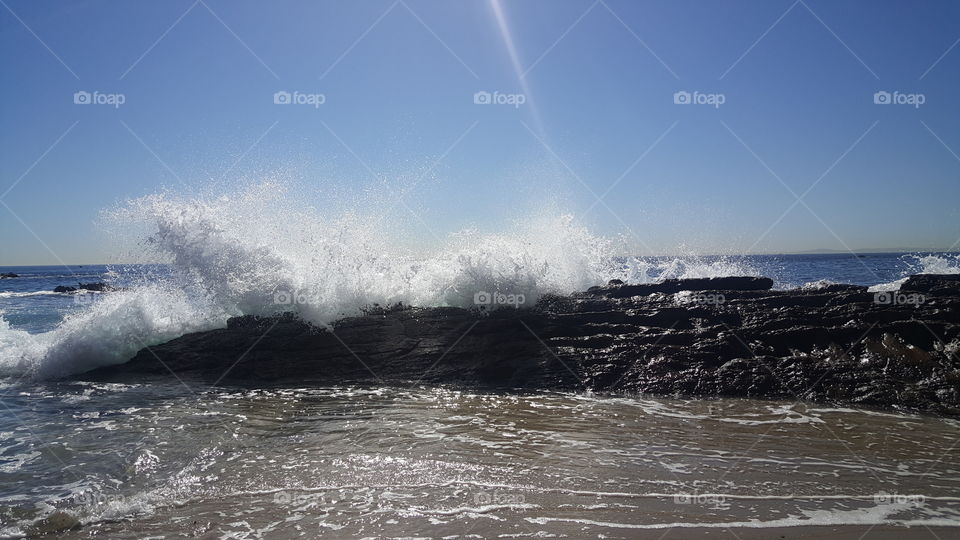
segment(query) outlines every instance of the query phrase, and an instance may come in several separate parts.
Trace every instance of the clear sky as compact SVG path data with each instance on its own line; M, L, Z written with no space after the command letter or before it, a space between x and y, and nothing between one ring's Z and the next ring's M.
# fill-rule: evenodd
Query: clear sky
M960 233L960 1L792 0L720 1L520 0L426 1L69 1L2 0L0 8L0 265L99 262L95 220L100 209L168 187L184 191L273 175L295 178L305 201L321 205L327 191L366 193L425 176L404 199L430 229L443 233L471 226L494 229L522 209L555 199L601 234L629 234L640 251L762 252L896 247L955 248ZM278 90L304 103L274 104ZM475 104L479 90L504 103Z

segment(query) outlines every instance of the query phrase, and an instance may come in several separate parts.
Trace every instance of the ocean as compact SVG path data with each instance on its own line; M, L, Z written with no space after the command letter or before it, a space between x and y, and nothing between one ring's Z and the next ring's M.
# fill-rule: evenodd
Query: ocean
M560 393L476 393L465 389L421 386L231 387L169 376L118 384L79 382L69 377L91 368L123 361L141 348L192 331L213 328L264 300L236 284L239 274L219 271L216 285L181 259L169 265L90 265L66 267L0 267L20 277L0 280L0 537L15 537L54 529L65 538L127 538L189 536L216 538L352 537L537 538L709 538L736 527L739 537L760 538L823 530L856 538L870 526L880 535L896 524L951 537L960 525L960 422L952 419L790 402L735 399L694 400L645 396ZM613 258L611 273L637 283L671 277L747 274L771 276L780 289L825 281L891 289L912 272L958 273L958 255L944 253ZM296 310L321 324L338 312L311 307L297 297L318 298L304 281L285 304L272 289L262 310ZM52 293L55 286L95 282L113 285L112 292ZM551 291L522 280L510 281L531 297ZM401 288L381 299L414 299L417 294ZM455 305L461 294L433 298ZM406 263L406 268L426 268L429 262Z

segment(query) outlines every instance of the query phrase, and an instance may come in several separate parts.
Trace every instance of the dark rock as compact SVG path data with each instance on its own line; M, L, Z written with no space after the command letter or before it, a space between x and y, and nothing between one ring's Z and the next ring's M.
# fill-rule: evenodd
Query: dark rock
M81 291L105 292L118 290L118 289L106 283L101 282L97 283L78 283L77 287L65 286L61 285L54 288L52 292L63 293L69 293Z
M613 284L614 279L608 287L589 292L595 295L602 295L608 298L625 298L637 296L645 296L657 293L671 294L682 291L760 291L772 289L773 282L770 278L760 277L726 277L723 278L668 279L657 283L638 285L619 285Z
M111 286L102 282L97 283L79 283L78 288L82 290L101 292L116 290Z
M773 291L765 278L674 280L646 286L616 285L567 296L544 296L532 309L481 311L452 308L380 308L337 322L332 329L319 329L288 314L266 317L243 316L228 320L227 328L191 334L142 350L127 364L100 369L82 377L99 380L134 380L147 373L166 377L170 373L238 384L373 382L395 384L449 384L473 387L542 389L791 399L905 409L960 416L960 293L949 293L951 280L917 279L925 291L939 291L936 300L915 304L879 303L861 287L845 286Z
M956 295L960 294L960 274L919 274L909 277L901 286L899 291L903 293L914 292L926 294L934 296L947 295Z
M19 277L19 275L11 272L6 272L4 273L0 273L0 279L15 278Z

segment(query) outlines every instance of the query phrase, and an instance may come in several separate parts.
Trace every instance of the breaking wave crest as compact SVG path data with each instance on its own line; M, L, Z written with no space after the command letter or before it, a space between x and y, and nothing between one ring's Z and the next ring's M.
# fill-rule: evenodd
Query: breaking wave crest
M385 213L349 211L327 216L288 195L283 185L267 182L225 195L194 198L168 193L146 196L104 213L103 222L112 230L137 240L129 255L137 262L166 262L168 271L144 273L139 285L110 294L67 317L55 331L35 335L8 327L0 318L0 374L29 373L41 377L59 377L125 361L145 346L160 343L186 333L222 327L229 317L246 314L267 315L288 311L321 326L376 305L448 306L473 307L475 295L482 292L521 295L529 307L545 294L565 294L616 279L641 283L657 279L751 274L753 269L734 259L701 261L694 258L650 260L619 256L622 242L594 235L570 215L557 212L533 212L502 233L484 233L474 230L461 231L441 240L432 248L410 248L402 228L383 217Z
M960 254L954 255L947 254L933 255L916 255L912 254L903 256L904 261L909 269L904 273L905 277L890 282L878 284L868 288L869 292L878 292L897 291L903 283L907 280L907 276L915 274L960 274Z

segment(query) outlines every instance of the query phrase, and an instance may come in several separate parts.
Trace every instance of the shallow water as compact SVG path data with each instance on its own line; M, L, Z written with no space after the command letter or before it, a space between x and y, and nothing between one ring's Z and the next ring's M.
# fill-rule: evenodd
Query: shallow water
M4 384L1 399L8 409L0 417L0 519L3 535L19 535L27 524L59 508L79 518L84 527L68 536L135 537L186 534L214 537L285 537L300 533L338 537L495 537L635 537L638 530L702 527L901 524L960 527L960 423L954 420L779 402L744 400L681 400L565 394L478 394L443 388L342 387L250 390L157 380L131 386L84 383Z

